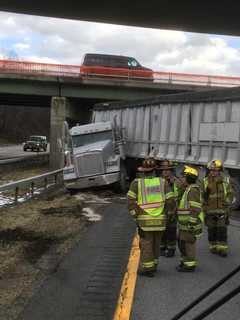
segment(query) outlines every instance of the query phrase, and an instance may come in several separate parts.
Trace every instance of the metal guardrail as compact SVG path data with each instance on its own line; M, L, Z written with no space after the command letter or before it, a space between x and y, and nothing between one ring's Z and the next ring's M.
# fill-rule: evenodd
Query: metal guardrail
M61 184L63 181L62 177L63 169L60 169L40 175L28 178L13 182L2 185L0 185L0 192L3 192L15 189L14 198L14 202L17 203L18 201L19 194L20 188L29 188L31 196L35 195L34 194L34 190L36 186L37 183L42 182L44 183L44 189L47 189L50 179L54 178L54 183L50 183L53 184ZM60 178L61 175L61 180Z
M138 69L112 68L107 67L93 66L69 65L42 63L26 61L10 60L0 60L0 73L6 73L23 74L27 75L38 76L40 75L45 76L66 77L81 78L87 79L95 76L99 78L111 78L113 77L127 81L132 79L137 80L145 80L149 81L176 84L200 85L205 86L216 86L223 87L240 86L240 77L221 76L213 75L193 74L169 72L150 71Z

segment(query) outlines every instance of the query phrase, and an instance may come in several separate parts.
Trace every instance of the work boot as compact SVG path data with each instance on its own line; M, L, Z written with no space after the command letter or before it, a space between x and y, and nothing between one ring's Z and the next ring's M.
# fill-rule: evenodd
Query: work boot
M166 248L160 248L160 256L166 256Z
M216 245L211 245L210 244L209 249L212 254L218 254L218 251Z
M219 251L221 252L217 252L219 256L223 257L227 257L227 255L228 255L226 251Z
M165 255L167 257L173 257L175 254L175 249L171 248L170 248L166 250Z
M216 248L210 248L210 252L213 254L218 254L218 252Z
M148 277L154 277L155 273L154 271L146 271L138 270L138 275Z
M175 268L177 269L176 270L179 272L194 272L195 271L195 267L187 267L182 264L181 264Z

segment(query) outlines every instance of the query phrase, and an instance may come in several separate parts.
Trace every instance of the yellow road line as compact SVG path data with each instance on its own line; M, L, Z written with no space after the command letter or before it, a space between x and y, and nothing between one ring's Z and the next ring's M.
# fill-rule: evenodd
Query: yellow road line
M137 235L136 235L133 240L132 247L128 264L126 273L123 280L121 289L118 301L117 308L116 308L113 320L129 320L133 301L135 287L138 267L140 255L139 244L139 239Z

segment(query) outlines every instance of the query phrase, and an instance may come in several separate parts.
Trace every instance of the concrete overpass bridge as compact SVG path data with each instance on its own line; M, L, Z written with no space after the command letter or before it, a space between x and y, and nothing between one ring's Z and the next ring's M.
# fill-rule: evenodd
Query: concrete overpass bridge
M0 60L0 94L9 96L13 95L46 97L59 96L78 99L105 100L126 100L137 99L162 94L174 93L197 90L206 90L206 88L212 88L238 86L240 85L240 78L236 77L214 76L153 71L153 78L146 77L144 73L138 77L131 75L131 69L99 67L94 67L94 73L86 73L85 69L81 66L40 63L8 60Z
M118 100L128 100L145 98L157 95L183 92L190 91L200 91L212 88L240 86L240 77L213 76L205 75L152 71L152 78L147 77L138 70L139 77L132 76L131 69L99 67L94 67L94 72L86 73L86 67L75 65L67 65L40 63L22 61L4 60L0 60L0 94L1 104L50 107L50 102L52 96L66 97L79 103L79 106L92 106L95 102Z
M61 139L62 130L61 127L64 120L67 119L72 122L87 123L90 119L91 109L94 104L98 102L118 100L132 100L156 96L157 95L209 89L214 88L236 86L240 86L240 78L234 77L213 76L160 72L153 72L153 78L132 78L129 70L127 68L124 76L117 76L117 69L111 69L102 67L94 68L97 74L88 74L81 72L81 66L60 65L18 61L12 61L0 60L0 101L1 105L12 106L10 105L33 106L51 108L51 154L54 154L53 150L57 148L56 141ZM56 151L55 153L55 159L60 159ZM62 159L61 162L58 166L62 166Z

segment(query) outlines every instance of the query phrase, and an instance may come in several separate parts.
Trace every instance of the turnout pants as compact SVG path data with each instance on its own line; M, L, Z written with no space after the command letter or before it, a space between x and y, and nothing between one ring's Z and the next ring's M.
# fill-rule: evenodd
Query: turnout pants
M176 249L177 230L177 219L176 215L168 215L167 218L166 229L163 233L160 246L161 250L172 249Z
M182 263L184 267L188 268L192 268L196 267L197 263L196 256L196 237L192 234L189 232L180 230L179 232L178 241L179 250L181 254L181 265Z
M205 221L206 224L208 229L208 234L209 248L211 251L220 252L227 252L228 248L227 239L227 230L228 220L226 215L220 214L206 214Z
M139 228L138 231L140 239L140 266L142 271L154 271L157 269L159 254L159 247L161 242L162 232L163 231L143 231L143 230Z

